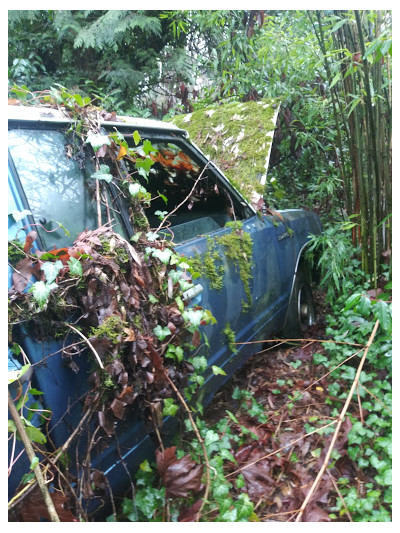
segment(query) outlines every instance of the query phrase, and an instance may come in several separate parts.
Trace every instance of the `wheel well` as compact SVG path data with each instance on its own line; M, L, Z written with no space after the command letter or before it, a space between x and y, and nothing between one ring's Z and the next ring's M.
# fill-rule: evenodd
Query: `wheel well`
M307 244L301 251L297 266L296 272L300 270L303 272L307 280L311 286L319 284L321 279L321 270L319 266L319 259L320 253L317 251L309 252Z

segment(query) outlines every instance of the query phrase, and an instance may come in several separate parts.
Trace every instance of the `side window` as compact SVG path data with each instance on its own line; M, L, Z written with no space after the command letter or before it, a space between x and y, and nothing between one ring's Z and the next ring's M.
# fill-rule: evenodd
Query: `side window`
M66 135L59 131L29 130L22 129L9 131L9 149L33 216L36 224L40 224L43 228L39 226L35 227L41 238L45 249L59 248L71 245L79 233L86 229L93 229L98 226L97 215L97 208L92 190L93 184L87 178L94 170L90 168L82 169L77 161L67 156L68 142ZM103 189L103 215L110 211L108 193ZM123 231L118 219L118 215L113 212L115 231L119 232ZM60 223L70 232L70 236L66 235L63 229L57 229ZM108 219L104 215L103 222Z
M186 146L173 143L152 141L152 146L157 149L157 153L152 156L154 162L147 181L139 176L141 183L151 194L153 199L150 207L145 210L151 227L156 228L161 223L157 213L167 212L172 213L168 220L170 230L176 243L182 242L203 234L218 230L231 220L244 218L243 209L240 203L217 178L212 169L208 168L203 172L204 167L195 161ZM140 147L137 154L141 156Z

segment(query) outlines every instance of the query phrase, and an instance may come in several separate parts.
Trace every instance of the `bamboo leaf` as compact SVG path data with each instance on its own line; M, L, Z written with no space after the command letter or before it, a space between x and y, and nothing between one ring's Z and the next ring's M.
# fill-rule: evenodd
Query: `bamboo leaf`
M341 77L341 73L340 72L336 74L332 81L330 85L330 88L334 87L338 81L339 81Z
M346 19L342 19L341 21L340 19L330 31L329 34L333 33L342 27L348 20Z
M373 306L373 312L375 317L380 323L383 329L390 335L392 331L392 322L391 309L387 303L379 299Z

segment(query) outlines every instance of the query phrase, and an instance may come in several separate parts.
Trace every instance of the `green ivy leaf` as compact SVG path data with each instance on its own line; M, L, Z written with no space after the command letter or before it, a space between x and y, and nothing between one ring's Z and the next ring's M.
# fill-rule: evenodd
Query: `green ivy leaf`
M99 168L96 172L91 175L91 178L99 180L103 180L109 183L112 181L113 177L111 173L110 174L110 169L108 165L101 164Z
M217 483L215 484L213 490L213 495L215 499L225 498L229 493L229 486L226 482L222 481L223 482Z
M220 452L220 454L219 454L221 458L228 460L236 464L237 464L237 462L232 453L227 450L228 449L223 448Z
M16 432L16 428L15 423L13 420L8 420L8 432L10 433L14 433Z
M226 372L221 368L217 366L213 365L212 366L212 370L214 375L226 375Z
M69 261L67 263L69 267L71 276L75 276L82 277L83 271L81 262L77 259L73 257L71 257Z
M164 401L164 407L162 413L165 416L175 416L179 408L174 402L174 400L170 398L166 398Z
M135 500L136 508L144 515L147 520L151 521L156 510L162 508L163 508L165 500L165 488L158 489L151 487L146 487L136 492L135 496Z
M167 206L168 201L167 197L158 191L157 192L157 193Z
M133 133L133 139L136 147L140 142L141 140L141 137L138 131L136 129Z
M140 469L145 472L152 472L152 469L150 465L148 460L146 458L140 465Z
M206 369L208 365L207 360L204 356L195 356L197 357L193 357L190 361L197 372L204 372Z
M160 341L164 340L167 336L171 335L171 332L169 328L167 327L162 327L161 325L157 325L153 330L153 332Z
M153 147L150 141L146 139L145 141L144 139L143 145L142 147L145 154L147 155L151 152L157 152L158 150Z
M14 382L19 380L31 367L31 365L30 364L26 364L19 369L17 370L9 370L8 373L8 384L10 384Z
M178 306L178 308L181 312L181 314L184 310L184 304L181 298L179 297L181 296L177 296L175 299L176 302Z
M95 152L97 151L104 145L110 146L111 145L111 141L108 135L97 134L92 132L90 130L87 136L86 142L90 144Z
M218 434L212 430L208 430L205 436L205 440L204 442L206 446L207 446L215 442L219 441L220 438Z
M45 274L46 278L46 284L50 285L56 278L60 271L63 267L64 266L62 262L63 261L58 260L57 261L53 263L54 262L47 261L42 264L40 268L42 269Z
M32 293L33 297L37 302L41 308L43 308L49 297L51 291L59 286L56 283L46 284L42 281L38 281L32 285L32 287L27 291Z
M30 469L33 470L34 470L34 469L39 463L39 458L35 456L32 460L30 464Z
M157 249L153 249L152 254L152 256L157 258L163 263L167 265L172 255L172 251L168 248L167 248L163 250Z
M237 501L234 502L234 506L237 511L237 521L245 521L250 517L254 510L254 504L250 500L248 494L244 493L240 493L238 497Z
M140 194L146 194L147 192L147 190L137 182L133 183L131 183L128 188L130 194L134 197L138 196Z
M37 428L33 426L27 426L26 425L25 430L28 436L31 441L36 442L43 444L47 442L47 440L44 434Z
M45 394L41 391L40 391L35 388L30 388L28 391L29 394L34 395L42 395Z
M375 476L375 480L380 484L386 486L391 486L392 484L392 469L388 468L381 474L377 476Z
M244 476L241 474L239 474L237 478L235 483L237 488L239 489L245 487L246 483L245 482Z
M9 213L9 217L11 215L14 219L17 222L21 221L24 218L29 215L32 215L31 211L24 209L26 210L18 211L14 211Z

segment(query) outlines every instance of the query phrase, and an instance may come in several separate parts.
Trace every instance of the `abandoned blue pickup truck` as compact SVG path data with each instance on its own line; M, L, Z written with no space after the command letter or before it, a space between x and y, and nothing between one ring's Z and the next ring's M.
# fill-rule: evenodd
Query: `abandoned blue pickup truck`
M136 130L143 139L149 139L159 154L146 187L155 199L145 211L151 228L158 228L164 210L172 211L170 227L163 233L174 241L176 252L200 261L201 275L181 298L187 303L210 310L218 323L204 327L208 340L207 363L200 398L206 404L216 392L248 358L262 345L262 341L273 334L298 337L304 327L313 323L313 308L311 292L303 263L309 237L322 231L321 223L314 213L296 209L269 213L257 212L228 181L220 170L188 140L186 132L170 124L151 120L127 118L123 121L105 121L101 124L104 135L116 131L129 138ZM32 250L42 251L70 246L81 231L97 228L97 211L87 177L93 171L92 162L70 156L70 139L66 131L71 120L60 111L48 108L20 106L9 106L9 157L8 176L9 220L8 241L18 237L21 241L34 228L38 234ZM29 378L32 387L42 392L40 399L42 407L51 409L52 415L47 430L56 449L62 445L77 426L82 414L81 399L87 383L84 364L76 374L66 365L62 355L63 339L38 341L21 323L18 342L34 370ZM133 417L118 429L118 454L115 446L107 447L93 459L93 467L104 473L113 491L122 492L131 483L126 469L133 471L147 457L154 453L157 443L148 427L140 417ZM228 257L222 238L232 232L232 221L239 221L243 231L249 235L252 245L252 257L245 258L251 267L247 282L242 279L234 258ZM109 203L106 207L113 210L114 228L128 242L134 237L128 207L119 199L117 186L111 181L104 184ZM13 495L22 475L29 470L29 464L20 442L16 441L10 453L9 495ZM223 282L217 287L201 264L205 257L213 258L216 252L220 260L219 271ZM16 351L9 350L9 371L17 370L26 363ZM174 427L175 418L164 419L163 429L167 434ZM226 324L238 343L233 349L227 339ZM201 189L190 194L200 173L204 172ZM13 288L13 268L9 266L9 289ZM213 364L224 371L215 375L211 370ZM52 230L68 227L69 233ZM162 201L168 196L168 206Z

